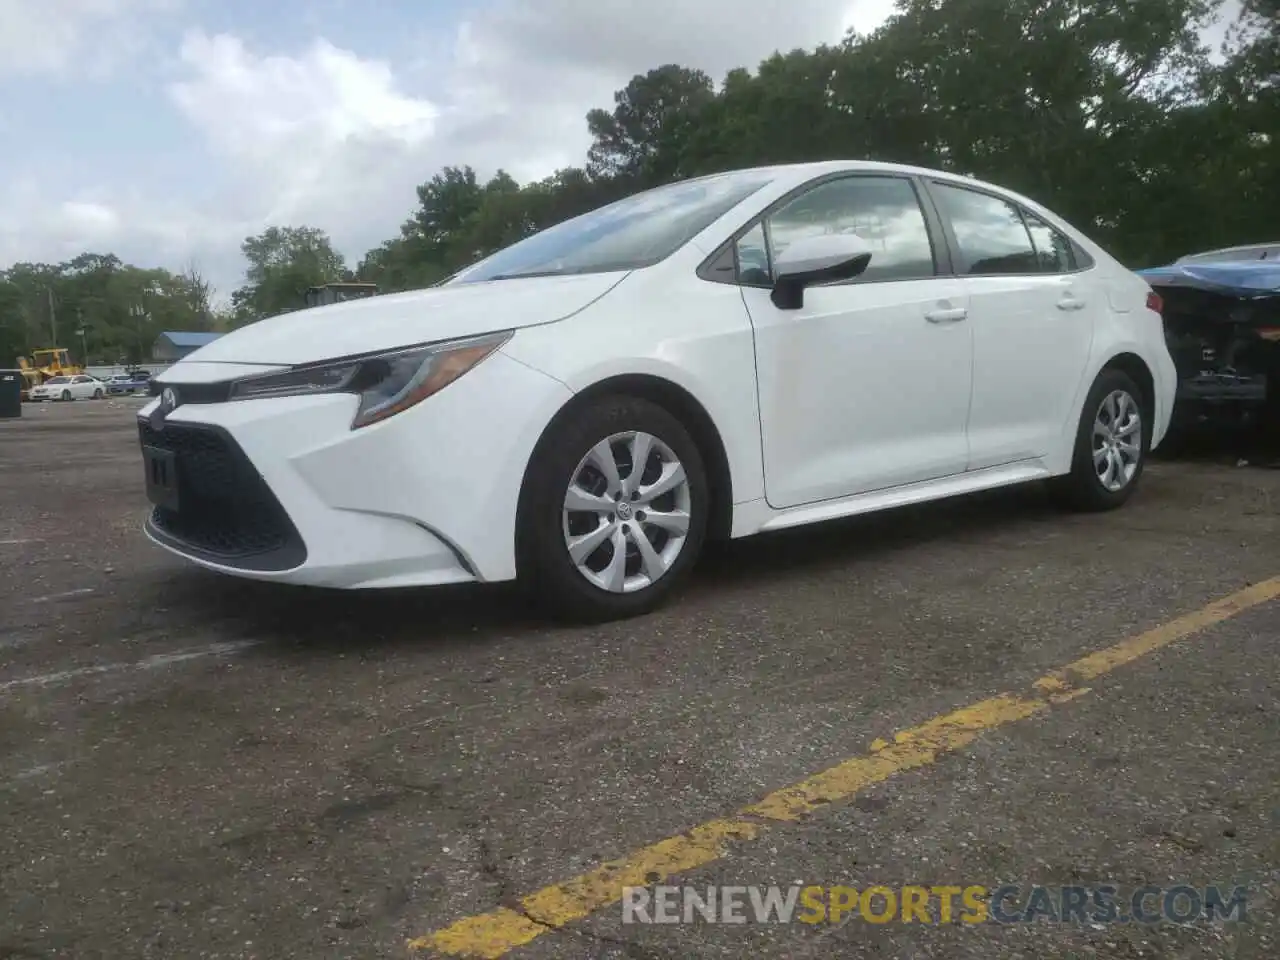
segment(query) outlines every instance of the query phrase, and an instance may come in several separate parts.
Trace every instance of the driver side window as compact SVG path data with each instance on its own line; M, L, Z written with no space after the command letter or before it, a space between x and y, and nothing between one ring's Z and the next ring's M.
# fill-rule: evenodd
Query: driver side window
M912 182L900 177L859 175L828 181L802 193L759 223L738 241L736 252L739 283L764 287L772 283L772 263L789 244L800 238L838 233L853 233L867 241L873 250L870 265L853 283L928 278L936 275L936 263L928 227Z

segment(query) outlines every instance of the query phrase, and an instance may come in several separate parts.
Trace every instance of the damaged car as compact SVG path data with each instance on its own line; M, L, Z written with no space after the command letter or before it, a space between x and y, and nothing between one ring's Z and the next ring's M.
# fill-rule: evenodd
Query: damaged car
M1137 271L1160 296L1168 347L1177 367L1179 380L1173 415L1175 432L1188 432L1191 428L1220 426L1251 429L1271 447L1280 442L1280 242L1232 248L1185 256L1171 265Z

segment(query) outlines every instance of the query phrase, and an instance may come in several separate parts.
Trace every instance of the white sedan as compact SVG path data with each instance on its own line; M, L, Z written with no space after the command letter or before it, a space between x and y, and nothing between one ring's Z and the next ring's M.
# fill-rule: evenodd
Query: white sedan
M104 384L95 378L87 375L77 375L73 376L57 376L50 378L30 391L31 400L44 401L91 399L101 399L105 392Z
M972 179L894 164L850 161L759 168L689 180L639 194L543 231L462 271L440 287L292 312L229 333L165 370L138 419L152 511L144 528L155 542L214 571L262 579L349 589L522 579L554 609L577 618L616 618L651 610L686 579L707 539L743 536L1024 482L1048 480L1068 505L1093 511L1119 507L1135 492L1147 454L1168 429L1176 380L1154 291L1075 228L1032 200Z

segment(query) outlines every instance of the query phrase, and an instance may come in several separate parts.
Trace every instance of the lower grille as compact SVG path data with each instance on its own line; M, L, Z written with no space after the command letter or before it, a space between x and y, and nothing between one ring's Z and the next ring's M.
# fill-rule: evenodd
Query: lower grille
M285 570L305 562L306 547L284 508L235 441L226 431L213 426L169 423L157 431L146 420L138 420L140 444L173 452L175 458L179 492L177 509L154 506L148 528L159 539L184 552L221 564L259 570Z

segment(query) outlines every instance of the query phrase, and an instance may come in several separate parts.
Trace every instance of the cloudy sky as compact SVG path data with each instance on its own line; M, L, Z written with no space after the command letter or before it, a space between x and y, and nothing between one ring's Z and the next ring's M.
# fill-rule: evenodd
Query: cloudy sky
M0 0L0 269L17 260L60 260L85 250L114 251L132 263L180 268L193 259L225 296L240 281L239 241L269 224L312 224L327 229L351 262L395 231L414 203L413 187L447 164L471 164L484 175L501 165L522 181L584 159L586 110L611 104L612 93L636 73L667 61L701 67L718 79L732 66L753 65L773 51L835 40L851 25L870 30L890 12L892 0L567 0L274 0Z

